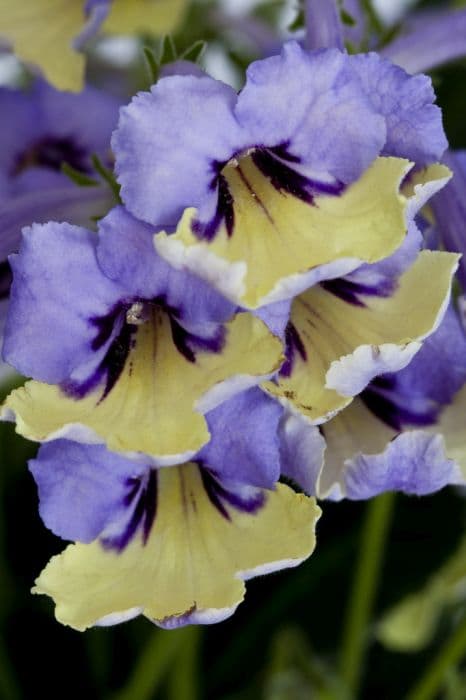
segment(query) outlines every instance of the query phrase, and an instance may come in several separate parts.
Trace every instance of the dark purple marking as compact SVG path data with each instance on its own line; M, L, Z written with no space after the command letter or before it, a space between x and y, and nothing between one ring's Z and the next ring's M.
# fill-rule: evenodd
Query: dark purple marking
M30 167L39 166L45 167L55 171L60 171L64 161L74 169L88 174L92 172L89 162L88 154L85 148L78 144L72 136L65 137L45 136L25 150L17 159L13 170L12 175L16 175Z
M219 326L214 336L207 338L202 337L186 331L171 314L169 317L173 341L175 346L180 353L188 361L192 363L196 362L196 351L201 351L215 353L220 353L224 348L226 336L226 331L223 326Z
M226 520L232 520L226 507L226 503L239 511L254 515L265 503L265 492L259 491L252 496L247 498L227 489L221 483L212 471L208 469L201 463L198 464L203 485L207 495L210 501L217 509Z
M131 302L118 302L109 313L104 316L91 318L90 323L97 328L97 333L91 345L92 350L97 351L105 345L112 335L118 322L123 319L126 312L131 306Z
M101 538L101 543L105 549L112 550L119 552L123 551L134 537L141 531L143 544L146 545L156 517L158 501L158 489L157 470L151 469L147 478L143 479L129 478L126 483L128 490L123 502L126 508L133 508L131 515L122 528L121 533Z
M296 356L297 353L303 361L306 361L307 355L304 345L296 328L292 322L289 322L286 327L285 332L285 357L286 359L279 372L279 375L283 377L290 377L292 372Z
M151 300L151 303L166 312L169 318L173 342L175 346L180 353L188 361L192 363L196 361L196 351L219 353L223 350L226 338L226 331L225 327L220 325L213 336L205 338L188 331L182 326L182 313L180 309L169 304L165 295L161 295Z
M386 374L374 379L360 395L361 400L372 413L389 427L400 432L405 426L425 427L435 423L440 409L425 401L420 402L417 411L407 405L409 397L404 398L401 394L396 394L397 389L396 374Z
M124 315L128 306L123 304L118 306L118 313L114 309L107 316L91 320L99 331L91 346L92 350L96 351L109 341L113 333L117 332L103 358L96 368L86 380L80 382L72 380L67 381L61 384L61 389L69 396L76 399L82 399L103 381L106 383L99 403L105 399L114 387L122 372L133 344L136 326L125 323Z
M212 189L217 188L218 196L216 211L213 217L209 222L205 223L195 220L192 224L192 232L201 240L212 241L224 221L228 237L232 236L234 225L234 216L233 199L227 181L223 175L219 172L213 180L211 185ZM220 166L223 168L224 164Z
M307 203L313 204L315 196L320 194L336 196L341 194L345 188L344 184L340 182L332 183L325 183L310 179L295 170L289 163L298 163L299 159L287 153L285 145L272 148L259 148L252 153L252 159L257 167L270 181L277 190L286 192Z
M223 350L226 339L226 328L220 324L212 336L206 338L186 330L182 324L182 315L179 309L169 305L165 295L150 300L140 300L136 299L120 301L104 316L91 318L90 322L96 329L96 334L91 344L92 351L97 352L110 342L105 355L93 372L83 381L69 380L61 384L61 389L69 396L76 399L81 399L98 387L101 383L105 382L104 390L99 403L105 399L114 387L122 373L130 353L134 346L137 326L126 321L126 313L134 303L139 302L158 308L168 315L174 346L187 361L195 363L197 351L219 353Z
M105 389L99 401L99 403L105 399L113 388L121 375L127 360L129 353L133 346L133 337L137 327L125 323L116 339L111 344L105 356L101 366L105 371L106 376Z
M10 265L8 261L9 260L5 260L0 263L0 300L5 299L9 297L12 280L12 273Z
M389 297L396 291L397 285L396 280L386 278L378 285L367 285L354 282L343 277L321 282L320 286L329 292L346 302L358 307L366 307L366 303L359 296L366 296Z
M271 182L278 191L285 191L306 202L312 204L315 196L320 194L337 196L343 192L345 186L342 182L330 183L320 182L306 177L298 172L292 167L300 162L300 158L288 152L289 143L283 143L274 147L252 146L252 159L256 166ZM226 179L221 173L227 162L213 162L212 167L215 174L210 184L210 189L218 192L217 207L214 215L209 222L201 222L197 220L192 223L192 230L194 234L200 240L212 241L224 221L228 237L232 237L235 219L234 212L234 201ZM236 153L231 157L241 159L242 153Z

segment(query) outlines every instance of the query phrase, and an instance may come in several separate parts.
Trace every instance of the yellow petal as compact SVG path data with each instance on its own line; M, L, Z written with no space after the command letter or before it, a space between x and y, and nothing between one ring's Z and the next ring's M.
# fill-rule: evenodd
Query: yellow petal
M427 430L434 434L438 433L444 436L447 456L458 464L466 481L466 386L464 386L455 396L451 404L444 408L437 423Z
M178 462L181 454L187 458L209 440L209 435L205 418L194 409L208 392L219 392L224 381L234 382L238 376L243 386L255 383L255 376L263 377L277 371L283 359L281 342L269 332L265 324L247 313L239 314L226 325L226 341L222 352L216 353L202 351L196 352L196 362L190 362L177 350L173 342L169 319L163 312L155 312L152 320L138 327L133 348L113 389L105 396L102 386L82 399L75 399L66 395L57 387L31 381L21 388L12 392L5 402L4 415L15 414L19 433L32 440L44 441L61 437L80 439L84 432L87 442L103 441L113 451L140 452Z
M112 33L128 34L142 31L162 35L173 31L177 25L187 4L186 0L113 0L111 9L103 25L103 30Z
M198 467L192 464L159 470L158 506L154 525L145 546L140 538L136 538L120 553L104 549L97 541L89 545L71 545L60 555L53 558L37 580L34 592L51 596L55 600L57 620L81 631L99 621L120 621L140 613L157 622L166 623L168 618L194 612L216 620L231 614L244 597L245 587L243 581L256 575L296 565L311 554L315 545L314 526L321 513L314 500L294 492L286 486L278 484L275 492L267 492L265 505L254 514L248 514L227 506L229 520L212 504L203 486Z
M83 88L84 64L84 56L76 51L72 45L73 40L77 37L85 22L83 7L83 0L23 0L16 2L9 0L0 0L0 34L12 42L15 52L20 59L38 65L43 71L47 79L59 89L78 91Z
M347 259L347 269L338 270L342 275L355 268L359 262L375 262L388 256L402 243L406 230L405 216L406 198L399 193L400 182L411 166L407 161L394 158L378 158L360 179L339 196L316 196L312 205L274 187L255 165L250 155L226 166L223 173L228 183L234 204L234 227L231 237L223 225L211 243L201 241L193 234L191 226L196 210L187 210L174 235L160 233L155 238L156 250L176 267L186 266L204 277L233 300L249 308L254 308L292 296L311 284L308 273L320 266Z
M306 354L305 361L297 353L290 377L280 377L278 383L266 382L265 387L267 391L317 423L321 423L349 404L352 396L360 392L371 378L385 372L398 370L405 366L420 348L420 341L435 330L442 317L450 296L451 279L457 266L458 255L440 252L422 251L412 266L400 277L397 289L390 297L364 297L366 306L358 306L347 302L318 285L296 298L292 305L291 320L304 346Z
M346 466L345 462L360 453L372 455L382 453L390 442L398 433L378 419L365 405L360 399L356 398L349 406L340 412L323 426L322 430L327 446L325 454L325 466L321 472L317 489L318 496L325 498L334 488L338 488L340 493L345 493L344 474Z

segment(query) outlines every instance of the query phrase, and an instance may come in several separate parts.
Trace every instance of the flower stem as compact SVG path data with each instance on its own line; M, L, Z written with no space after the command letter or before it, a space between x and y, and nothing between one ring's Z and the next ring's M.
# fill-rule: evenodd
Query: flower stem
M165 680L176 660L187 638L192 631L188 628L176 630L155 630L149 642L143 651L131 675L122 691L113 696L113 700L151 700L155 692Z
M445 681L447 672L458 663L466 654L466 614L465 614L455 631L434 660L428 667L426 672L407 695L406 700L430 700L435 697Z
M385 493L369 502L365 519L363 525L360 550L348 605L342 639L342 647L340 663L341 677L352 696L357 697L367 644L367 632L377 588L384 549L384 544L389 527L395 499L395 493Z
M178 651L176 665L174 665L170 680L169 693L168 697L172 700L198 700L199 696L199 681L198 677L199 665L199 652L201 637L201 629L196 626L186 627L184 640Z

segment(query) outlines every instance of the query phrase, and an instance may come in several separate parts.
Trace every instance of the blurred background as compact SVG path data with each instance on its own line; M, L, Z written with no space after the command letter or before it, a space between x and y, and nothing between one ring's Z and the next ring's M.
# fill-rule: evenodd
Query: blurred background
M36 488L27 469L27 460L34 456L35 446L16 436L12 425L0 424L0 700L16 700L35 697L127 700L160 699L177 700L285 700L349 698L339 672L355 651L359 689L354 697L370 700L433 699L466 700L466 633L460 641L456 633L464 623L466 608L466 492L451 488L424 499L384 496L385 518L383 524L373 505L348 502L323 504L323 515L317 527L318 545L312 557L298 568L248 582L246 599L232 618L216 626L169 631L158 630L143 618L112 628L97 628L82 634L63 627L54 620L51 600L30 595L30 586L52 554L62 551L64 544L47 531L38 517ZM190 4L183 22L172 38L178 55L200 40L207 42L200 64L213 75L241 87L246 65L255 58L274 52L287 35L302 36L303 21L298 1L199 0ZM126 99L149 83L141 48L145 45L159 51L160 38L117 38L103 39L94 49L88 79ZM432 75L450 144L455 148L466 148L466 59L436 69ZM451 6L445 2L422 3L378 0L372 7L362 2L369 14L376 12L383 29L374 41L388 41L406 12ZM440 690L415 695L410 691L437 664L442 664ZM21 70L8 52L0 56L0 81L6 84L17 80ZM14 379L5 377L1 388L4 396ZM457 646L452 653L450 640L455 633Z

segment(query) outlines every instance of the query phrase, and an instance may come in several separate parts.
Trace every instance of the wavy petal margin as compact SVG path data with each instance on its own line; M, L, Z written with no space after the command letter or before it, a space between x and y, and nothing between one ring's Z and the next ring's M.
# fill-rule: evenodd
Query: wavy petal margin
M316 268L331 263L342 263L349 259L344 269L329 272L328 277L346 274L364 262L375 262L388 256L400 246L406 233L405 211L406 199L399 191L400 183L411 167L408 161L391 158L378 158L361 178L338 196L316 196L311 204L277 188L255 165L250 155L226 166L224 173L233 201L233 228L230 235L224 224L210 244L199 240L193 230L196 214L194 209L187 209L175 234L158 233L154 240L157 251L176 268L187 268L204 278L231 300L247 308L255 308L292 297L322 278Z
M276 491L267 492L265 505L254 514L243 513L228 507L226 518L214 505L203 487L200 472L196 465L188 464L181 467L161 470L157 513L154 526L145 545L141 540L134 540L120 553L104 549L98 541L88 545L71 545L60 555L53 557L37 580L33 592L52 596L56 605L56 618L79 631L97 624L115 624L140 614L165 627L174 627L194 621L207 623L219 621L231 615L243 599L245 591L244 581L258 575L297 565L311 554L315 545L314 526L321 512L313 499L295 493L279 483Z
M172 464L197 452L210 439L205 418L195 410L201 397L212 396L203 407L208 410L235 393L277 371L283 359L281 343L260 320L247 313L241 313L226 325L226 339L222 352L199 351L194 362L185 358L174 346L168 317L161 313L154 323L146 323L139 327L123 369L114 386L107 394L102 386L81 398L68 397L59 387L32 381L7 396L2 415L5 420L16 419L18 432L31 440L46 441L63 438L90 443L105 443L109 449L128 454L143 452L158 460L158 464ZM222 389L225 379L229 388Z
M267 382L263 387L292 410L301 413L316 424L324 422L341 410L376 376L403 369L421 347L421 341L436 330L446 310L450 297L451 280L458 263L458 255L423 250L409 270L400 277L397 289L391 296L365 296L363 305L354 304L319 286L313 287L293 301L290 320L301 349L295 355L290 372L285 376L282 371L276 382Z

